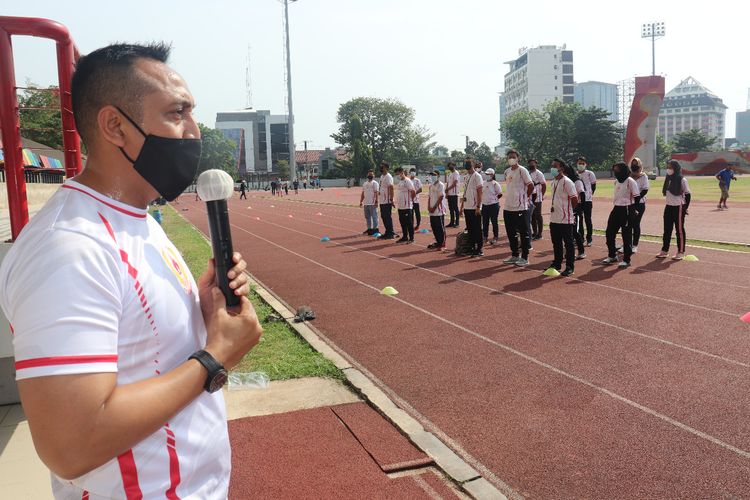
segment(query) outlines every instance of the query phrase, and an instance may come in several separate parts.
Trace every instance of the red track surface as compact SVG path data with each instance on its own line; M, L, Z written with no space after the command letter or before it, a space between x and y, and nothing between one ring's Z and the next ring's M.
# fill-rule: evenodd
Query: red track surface
M234 244L250 262L250 271L292 306L309 305L318 313L315 324L336 346L367 371L404 407L484 473L487 478L509 494L535 498L691 498L750 497L750 326L738 320L750 307L750 254L687 248L702 260L697 263L656 260L657 244L642 242L632 268L622 271L593 262L606 256L602 238L596 238L588 259L577 263L575 279L543 278L540 273L552 259L549 240L535 241L530 268L520 269L500 263L509 253L504 237L499 248L488 247L482 260L425 251L433 236L419 234L415 245L401 246L364 237L361 209L310 202L341 202L357 192L343 189L305 192L282 199L252 192L249 200L230 200ZM205 208L186 195L177 207L205 233ZM401 293L395 297L381 296L378 291L389 284ZM324 234L332 239L327 244L318 241Z

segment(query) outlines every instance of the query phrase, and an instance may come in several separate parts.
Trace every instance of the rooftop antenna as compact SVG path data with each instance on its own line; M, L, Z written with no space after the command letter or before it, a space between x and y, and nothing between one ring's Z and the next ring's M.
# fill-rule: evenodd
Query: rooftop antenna
M251 74L251 47L249 43L248 46L246 65L246 105L247 109L252 109L253 105L252 83Z

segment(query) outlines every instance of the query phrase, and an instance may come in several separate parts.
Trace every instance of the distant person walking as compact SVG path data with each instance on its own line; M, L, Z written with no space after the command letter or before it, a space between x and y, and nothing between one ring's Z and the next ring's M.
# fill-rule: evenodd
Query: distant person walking
M673 228L676 234L677 246L677 252L673 258L675 260L682 260L685 254L686 238L684 226L691 198L688 181L682 174L680 164L675 160L670 160L667 165L667 174L661 191L666 198L666 203L664 211L664 222L663 245L661 251L656 257L664 259L668 256Z
M726 202L729 196L729 189L732 181L737 179L731 166L729 164L715 176L719 181L719 187L721 191L721 194L718 206L719 210L728 209Z
M299 184L299 180L297 179L296 178L293 182L294 193L297 195L298 193Z
M399 217L399 221L402 229L402 236L396 243L413 243L414 239L414 229L412 212L415 193L413 182L406 176L405 170L401 167L396 167L395 172L399 180L395 190L395 202Z
M285 195L288 196L289 192L289 182L290 181L287 180L283 181L283 186Z
M542 238L543 226L542 204L547 188L547 183L544 174L538 168L538 163L536 159L528 159L528 170L534 186L530 207L531 221L531 240L537 240Z
M632 253L637 253L641 232L641 221L646 209L646 197L650 187L648 176L642 170L642 161L636 157L631 162L631 175L638 185L639 195L635 198L634 207L635 212L633 218L633 232Z
M379 232L378 225L378 218L377 209L379 185L374 179L374 171L367 171L367 181L363 184L359 207L364 207L364 212L367 228L362 234L372 235Z
M624 268L630 267L632 251L632 220L634 208L634 200L639 194L637 183L630 175L628 165L621 162L615 164L612 168L616 179L614 193L613 208L609 216L606 231L606 239L608 250L608 257L601 262L607 264L617 263L617 254L616 239L617 233L621 231L623 243L623 259L617 267Z
M272 195L273 197L274 195L275 197L278 186L277 182L275 179L270 182Z
M240 191L240 199L247 199L246 195L247 187L247 183L246 185L244 178L241 182L239 187Z
M490 168L484 172L485 178L483 182L482 195L482 205L481 209L482 217L482 226L484 243L493 245L498 242L499 230L498 222L499 212L499 201L502 196L502 186L495 178L495 173L494 169ZM490 223L492 225L493 233L493 240L488 240Z
M585 188L583 182L579 176L576 168L566 164L560 158L553 160L553 168L562 167L565 176L569 178L574 183L574 187L579 201L574 207L573 212L574 216L573 229L573 239L578 253L575 259L580 260L586 258L584 242L583 229L584 219L583 208L585 200Z
M461 203L472 248L470 255L474 257L483 256L482 249L483 245L481 219L481 205L483 193L483 182L480 174L475 169L473 160L467 159L464 163L464 167L468 174Z
M420 228L421 220L420 205L419 201L420 199L419 195L423 190L422 182L416 175L416 169L412 169L410 172L410 179L414 186L416 194L414 198L412 211L414 216L415 223L414 227L415 231Z
M430 223L435 240L435 243L428 245L429 249L441 250L445 248L446 237L445 230L445 215L446 209L445 184L440 181L440 172L436 170L430 174L430 178L428 202L428 211L430 218Z
M530 246L530 239L528 217L528 208L529 198L534 188L528 169L518 164L519 153L512 149L505 154L509 167L505 170L506 188L506 199L503 213L504 223L512 254L510 258L503 260L507 264L514 264L520 267L527 266Z
M448 171L446 174L446 190L449 209L449 223L446 227L454 228L459 226L460 215L458 199L460 184L460 175L457 170L455 162L448 162Z
M586 246L591 246L593 238L592 209L593 211L593 195L596 189L596 175L591 171L587 169L587 159L583 156L577 157L577 169L585 190L585 201L582 208L584 223L585 221L585 236ZM583 225L580 225L578 230L582 237L584 236L584 230Z
M388 163L383 162L380 167L381 173L378 198L381 218L384 225L385 232L380 237L380 239L393 239L396 235L393 230L392 213L394 194L394 187L393 178L389 171L390 167Z
M553 246L554 258L551 267L560 272L564 255L566 265L562 275L569 276L574 273L575 253L574 240L575 228L574 224L575 218L574 214L579 203L579 195L571 177L576 173L571 166L565 165L563 161L556 159L553 163L553 173L557 174L552 183L552 196L549 228Z

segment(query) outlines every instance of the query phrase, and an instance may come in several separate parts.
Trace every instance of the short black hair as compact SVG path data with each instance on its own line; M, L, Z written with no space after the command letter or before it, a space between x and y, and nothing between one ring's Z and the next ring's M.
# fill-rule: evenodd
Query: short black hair
M532 161L538 165L538 161L534 158L528 158L527 161L527 165L531 164Z
M397 174L404 171L403 167L399 166L395 168L394 173L398 173Z
M510 149L506 151L506 157L510 156L511 154L515 154L517 158L520 158L520 155L517 150L513 149Z
M139 59L149 59L166 63L172 47L162 41L145 45L127 44L116 43L96 50L80 58L77 63L72 79L72 106L77 129L85 144L89 143L95 135L97 115L102 106L115 105L121 108L136 122L143 118L142 100L151 88L150 84L134 70L134 64Z
M576 161L578 162L579 161L584 161L582 162L587 163L587 159L583 156L578 156Z
M383 161L382 163L381 161L381 167L385 167L387 169L391 168L390 167L390 166L387 162Z
M559 166L563 168L566 166L566 162L561 159L557 158L555 158L551 161L554 163L557 162Z

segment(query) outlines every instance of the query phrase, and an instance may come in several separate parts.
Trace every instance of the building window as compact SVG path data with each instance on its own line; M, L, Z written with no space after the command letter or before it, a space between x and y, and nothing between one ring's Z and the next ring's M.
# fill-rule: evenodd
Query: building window
M564 97L563 95L563 103L574 103L574 97L569 95L565 95ZM557 101L557 98L556 99Z
M563 83L566 84L574 84L574 79L573 75L564 75L563 78Z
M571 51L562 51L562 61L565 62L573 62L573 52Z
M574 88L571 84L571 86L563 86L563 94L570 94L570 95L574 94Z
M563 74L573 74L573 65L571 64L564 64L563 67Z
M553 69L557 70L558 69L558 65L555 64L553 67Z

